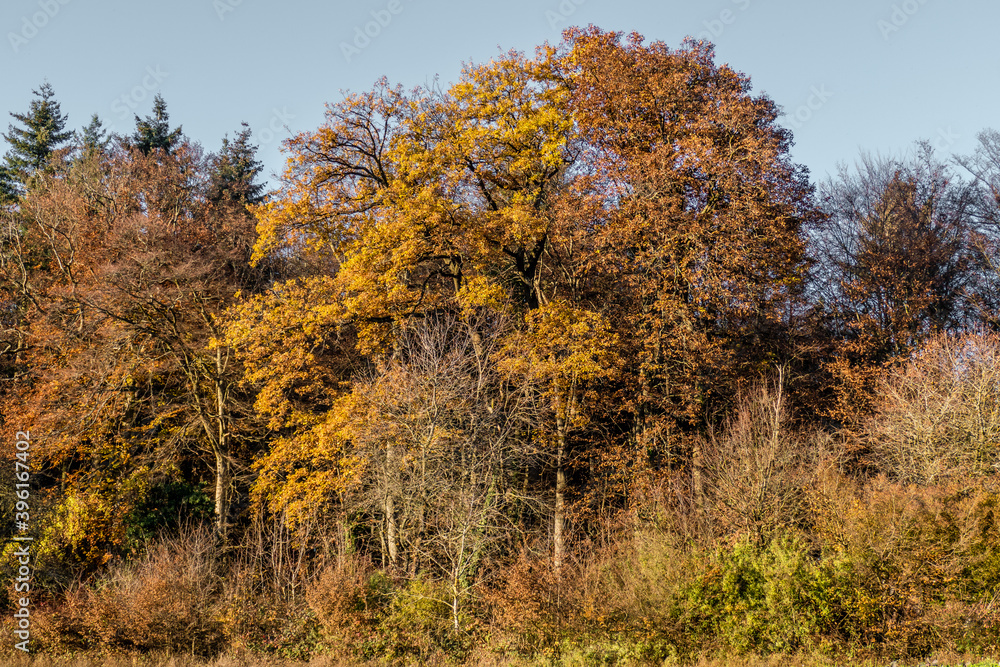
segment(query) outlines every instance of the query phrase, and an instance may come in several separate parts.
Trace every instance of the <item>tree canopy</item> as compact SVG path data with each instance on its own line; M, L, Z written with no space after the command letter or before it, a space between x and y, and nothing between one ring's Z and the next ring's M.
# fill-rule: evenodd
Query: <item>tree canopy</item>
M10 147L4 159L3 171L0 175L0 182L7 195L22 192L30 177L35 173L46 168L54 152L65 145L74 134L66 129L67 118L62 112L51 85L46 82L37 90L33 91L34 97L26 113L9 113L21 126L9 125L8 132L3 135Z
M974 154L949 160L922 143L903 156L863 156L817 187L791 156L792 139L777 104L700 40L675 46L594 27L566 29L560 43L464 65L455 82L406 89L384 78L327 106L323 123L285 141L286 168L271 192L247 122L210 152L172 126L161 95L128 136L107 133L98 115L74 134L47 83L5 136L11 148L0 168L0 424L9 442L32 433L31 478L38 492L35 570L65 606L41 628L70 627L79 644L147 650L179 628L210 648L220 632L242 647L271 646L301 656L328 642L372 659L432 661L431 644L457 659L485 640L552 661L575 640L624 642L599 655L686 660L694 640L746 653L876 645L923 656L927 638L994 630L998 570L993 513L1000 496L1000 390L995 367L1000 356L1000 134L984 131ZM15 525L22 487L0 490L0 513ZM181 593L199 600L195 619L162 608ZM181 540L186 553L143 551L155 539ZM192 538L184 523L209 523Z

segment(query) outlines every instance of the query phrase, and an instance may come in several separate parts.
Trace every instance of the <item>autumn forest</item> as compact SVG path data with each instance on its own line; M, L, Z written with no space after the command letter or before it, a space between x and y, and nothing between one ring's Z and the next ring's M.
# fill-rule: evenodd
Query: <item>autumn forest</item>
M13 113L0 175L0 496L5 542L2 576L5 637L15 626L18 531L32 535L31 651L171 652L210 657L240 651L295 660L325 655L352 662L415 664L660 664L716 656L796 654L917 660L939 650L988 654L1000 648L1000 133L985 128L972 155L943 155L919 140L903 155L862 154L822 183L793 161L781 109L700 41L674 47L592 27L567 29L560 44L466 65L458 82L405 89L385 79L328 104L323 125L285 140L285 170L269 192L246 124L212 152L184 134L161 96L130 135L107 134L97 116L75 132L46 82ZM30 432L30 517L19 515L15 440Z

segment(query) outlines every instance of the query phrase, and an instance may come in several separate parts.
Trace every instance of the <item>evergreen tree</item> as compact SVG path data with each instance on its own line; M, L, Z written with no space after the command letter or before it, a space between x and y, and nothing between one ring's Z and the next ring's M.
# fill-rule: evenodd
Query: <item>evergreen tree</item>
M131 145L144 154L148 154L155 149L161 149L168 154L182 138L182 128L170 129L166 104L161 95L157 94L154 99L153 114L142 119L135 115L136 129L131 138Z
M9 114L23 126L9 125L8 133L3 136L11 147L5 157L3 173L0 173L0 192L11 196L21 192L31 176L36 172L45 168L53 152L71 139L74 133L65 129L67 118L61 111L59 103L55 100L53 88L46 82L37 90L33 91L34 97L26 114L14 113Z
M17 189L13 177L5 166L0 165L0 207L16 202L17 197Z
M214 203L231 202L245 204L257 204L264 200L264 184L255 181L263 168L262 163L256 159L257 146L251 144L250 139L252 132L247 123L242 122L242 130L238 132L234 141L230 142L228 136L223 139L221 151L211 158L208 198Z
M82 156L89 156L95 153L103 153L106 149L111 139L104 127L102 122L96 112L92 117L90 123L80 131L75 133L75 139Z

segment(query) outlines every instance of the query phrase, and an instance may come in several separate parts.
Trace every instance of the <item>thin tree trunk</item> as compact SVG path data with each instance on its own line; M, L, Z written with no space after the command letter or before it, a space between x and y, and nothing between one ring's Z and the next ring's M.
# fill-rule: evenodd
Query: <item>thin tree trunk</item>
M216 533L225 539L228 527L229 504L228 491L231 476L230 469L230 461L221 448L216 447L215 452L216 484L215 489L215 505Z
M228 494L231 478L231 462L228 455L229 449L229 433L226 407L226 393L222 381L224 366L221 347L216 349L215 360L216 369L215 386L217 433L216 445L214 449L216 464L216 483L215 500L216 526L217 532L223 539L227 537L229 513L229 499Z
M394 569L398 566L398 544L397 529L395 513L394 499L391 494L387 494L385 500L386 540L390 567Z
M564 460L566 445L565 423L562 417L557 413L556 421L557 431L556 476L553 534L554 542L553 563L554 569L558 570L562 567L565 557L565 496L567 484L564 467Z

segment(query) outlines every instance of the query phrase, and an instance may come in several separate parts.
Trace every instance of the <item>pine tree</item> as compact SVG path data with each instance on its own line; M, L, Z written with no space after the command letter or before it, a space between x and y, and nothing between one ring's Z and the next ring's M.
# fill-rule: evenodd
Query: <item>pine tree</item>
M17 197L17 189L13 177L5 166L0 165L0 207L16 202Z
M30 105L28 113L13 113L9 114L24 127L9 126L8 133L3 136L12 148L6 154L3 172L0 176L0 193L5 193L9 196L21 192L31 176L46 167L53 153L72 138L73 132L65 130L67 118L61 111L59 103L55 100L53 88L46 81L38 90L32 91L35 96Z
M149 154L152 150L161 149L168 154L180 140L182 135L182 128L170 129L166 104L161 95L157 94L154 99L153 114L142 119L135 115L136 129L131 138L131 144L144 154Z
M102 122L96 112L92 117L90 123L78 132L74 133L76 142L82 156L88 156L98 153L103 153L106 149L111 139L104 127Z
M234 141L230 142L227 135L223 140L221 149L217 155L212 156L210 164L210 177L208 199L214 203L231 202L245 204L256 204L264 201L264 184L255 181L263 168L262 163L256 159L257 146L250 144L251 130L247 123L242 122L242 130L238 132Z

